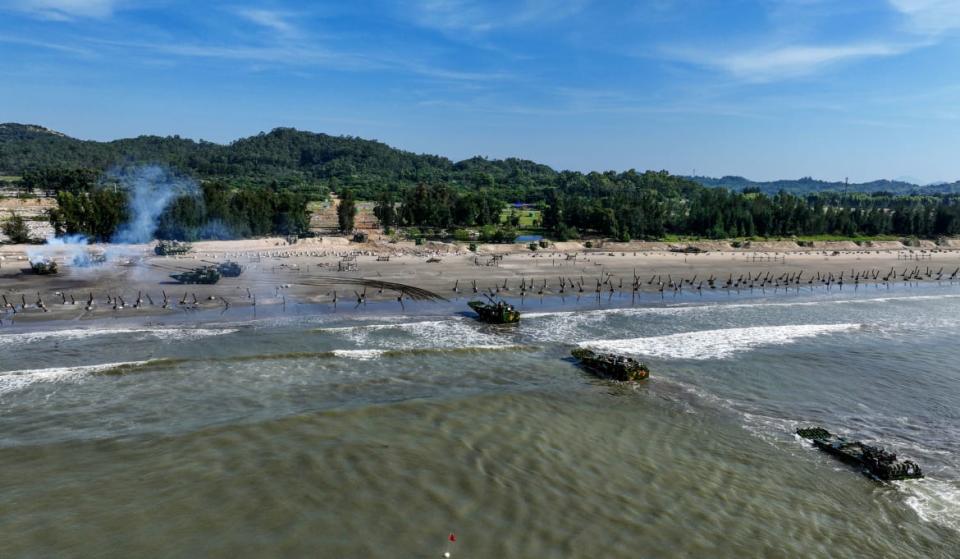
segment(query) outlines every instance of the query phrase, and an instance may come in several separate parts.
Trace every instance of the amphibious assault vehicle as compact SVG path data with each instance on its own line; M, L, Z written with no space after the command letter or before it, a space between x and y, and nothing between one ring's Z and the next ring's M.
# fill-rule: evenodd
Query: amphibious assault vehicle
M474 301L468 302L468 306L476 312L480 321L492 324L509 324L518 323L520 319L520 313L513 306L501 301L496 302L490 297L490 304L479 301Z
M598 376L609 378L620 381L635 381L649 378L649 370L647 366L632 358L609 353L601 353L585 348L576 348L571 351L572 355L579 360L582 366Z
M160 240L154 248L155 254L159 256L176 255L181 255L189 253L192 248L190 244L178 241L170 241Z
M878 481L888 481L910 479L916 479L924 477L921 468L911 460L898 460L896 454L887 451L882 448L865 444L859 441L851 441L839 436L835 435L820 427L797 429L796 433L801 437L810 440L813 445L822 450L851 465L859 467L863 474Z
M52 275L58 273L58 266L56 262L51 259L44 258L30 262L32 272L39 275Z
M170 275L170 277L180 283L189 284L216 284L220 279L221 275L217 268L212 266L205 266L180 273Z

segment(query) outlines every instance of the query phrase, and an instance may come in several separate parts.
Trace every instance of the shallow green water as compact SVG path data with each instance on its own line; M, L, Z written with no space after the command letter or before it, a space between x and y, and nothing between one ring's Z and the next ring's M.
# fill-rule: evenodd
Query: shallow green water
M956 458L960 439L960 350L952 340L960 319L960 291L944 289L784 297L771 300L723 299L668 306L571 310L569 304L530 305L519 328L485 327L457 314L456 305L422 308L407 316L368 313L287 317L254 321L226 316L218 324L172 323L147 328L131 323L0 333L0 557L101 556L188 556L437 557L444 551L448 532L457 532L453 557L950 557L960 554L960 477ZM882 487L809 448L791 434L796 425L812 423L880 442L924 465L928 479ZM638 354L651 364L653 378L634 386L595 381L565 357L574 343L588 343Z

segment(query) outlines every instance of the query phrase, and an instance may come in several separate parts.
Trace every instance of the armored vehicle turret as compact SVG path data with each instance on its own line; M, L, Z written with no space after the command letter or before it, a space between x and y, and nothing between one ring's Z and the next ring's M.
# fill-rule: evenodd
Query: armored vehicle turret
M217 268L212 266L203 266L205 267L196 268L192 270L170 275L170 277L180 283L189 284L216 284L220 279L221 275Z
M240 276L244 268L239 263L232 261L227 261L216 265L217 270L221 276L231 278Z
M160 240L154 248L155 254L160 256L177 255L181 255L189 253L192 248L190 244L178 241L174 241Z

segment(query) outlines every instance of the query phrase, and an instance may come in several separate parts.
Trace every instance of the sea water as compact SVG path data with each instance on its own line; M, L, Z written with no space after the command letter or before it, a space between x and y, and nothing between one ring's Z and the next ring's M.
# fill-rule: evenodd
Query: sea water
M4 327L0 339L0 556L236 557L438 557L456 532L452 557L957 557L960 549L960 289L943 287L778 293L756 298L713 295L631 301L629 296L516 301L524 315L519 326L485 326L469 317L463 300L401 308L384 305L353 309L309 308L257 319L241 310L216 316ZM923 465L926 479L881 485L816 450L793 434L797 426L817 425L886 447ZM650 365L650 380L622 384L594 379L568 355L578 345L630 354Z

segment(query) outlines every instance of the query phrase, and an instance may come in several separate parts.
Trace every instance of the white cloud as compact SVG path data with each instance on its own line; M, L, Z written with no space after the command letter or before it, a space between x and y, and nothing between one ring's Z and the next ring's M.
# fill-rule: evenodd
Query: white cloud
M495 29L530 24L558 21L579 13L587 6L590 0L516 0L505 2L466 0L414 0L410 6L414 19L419 25L448 32L484 33Z
M289 13L263 9L244 8L237 12L239 16L251 22L266 28L282 35L289 36L298 34L298 29L291 23L287 20L292 16Z
M765 81L778 78L802 76L816 72L826 66L862 58L892 56L904 53L912 48L911 46L876 43L841 45L798 45L757 50L721 55L693 56L681 56L689 61L719 68L739 78L758 81Z
M7 36L9 37L0 37L0 43L19 45L61 52L71 54L90 57L94 54L92 51L79 47L47 41L27 39Z
M960 3L956 0L888 0L891 6L906 17L908 22L908 28L912 31L928 35L939 35L951 30L960 29Z
M12 3L14 9L25 12L44 19L59 20L69 20L77 18L106 18L111 16L121 4L121 0L19 0Z

